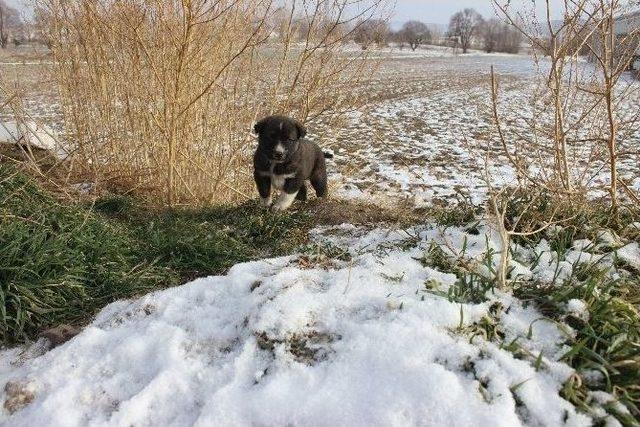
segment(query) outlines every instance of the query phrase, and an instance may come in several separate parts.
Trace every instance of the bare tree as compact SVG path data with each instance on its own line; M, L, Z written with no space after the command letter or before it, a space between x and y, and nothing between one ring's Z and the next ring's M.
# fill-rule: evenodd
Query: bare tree
M502 23L498 44L497 50L500 52L509 53L515 54L519 52L522 40L522 37L519 31L518 31L506 23Z
M492 18L492 19L485 21L482 28L483 47L486 53L491 53L497 50L501 33L501 27L502 23L496 18Z
M7 12L5 9L5 3L0 0L0 48L6 48L7 43L8 39L8 35L6 29L6 16Z
M496 18L492 18L484 22L482 26L481 33L483 41L483 48L488 53L496 52L513 53L517 53L519 50L522 38L520 33L509 25Z
M428 26L422 22L418 21L407 21L399 32L398 37L402 43L407 43L414 52L421 44L429 43L433 37Z
M458 12L452 16L450 20L448 33L450 37L456 37L464 53L467 53L473 41L474 37L478 35L484 21L483 17L478 12L471 8L467 8L462 11Z
M385 46L388 42L391 33L388 22L382 19L373 19L364 21L357 24L357 28L353 32L353 40L360 45L364 51L373 45L381 46Z
M10 36L20 31L21 23L21 19L17 10L7 5L4 0L0 0L0 48L6 48L10 39Z

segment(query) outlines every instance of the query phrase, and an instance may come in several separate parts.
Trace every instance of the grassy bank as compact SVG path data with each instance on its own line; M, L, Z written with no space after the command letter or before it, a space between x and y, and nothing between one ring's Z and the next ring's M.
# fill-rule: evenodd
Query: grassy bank
M275 215L268 212L254 202L233 206L197 209L160 210L151 208L132 197L109 195L90 203L63 201L44 189L33 179L9 167L0 165L0 336L2 344L15 344L34 338L45 328L63 323L85 323L101 308L113 301L184 283L197 277L222 274L234 264L251 260L289 254L306 243L309 229L317 225L330 225L345 222L356 224L389 222L402 223L416 220L401 213L357 203L335 200L308 203L295 210Z
M8 344L20 342L33 337L44 328L61 323L83 322L109 302L181 283L191 278L221 273L236 263L258 258L288 253L305 240L307 229L311 226L310 215L303 212L273 216L252 204L194 211L153 211L138 205L130 198L113 196L100 199L92 205L59 201L31 179L6 167L0 166L0 311L0 331L2 343Z

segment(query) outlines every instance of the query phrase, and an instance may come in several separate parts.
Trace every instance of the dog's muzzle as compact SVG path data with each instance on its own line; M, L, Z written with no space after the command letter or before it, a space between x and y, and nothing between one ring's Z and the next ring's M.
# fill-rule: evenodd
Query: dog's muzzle
M272 159L275 161L281 161L285 159L286 155L286 149L282 143L278 143L274 148L272 152Z

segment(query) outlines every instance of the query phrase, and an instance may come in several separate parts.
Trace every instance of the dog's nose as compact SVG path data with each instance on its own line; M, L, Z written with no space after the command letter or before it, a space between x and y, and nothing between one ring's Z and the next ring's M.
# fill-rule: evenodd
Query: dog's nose
M274 158L279 159L283 159L286 152L286 150L282 143L278 143L275 148L274 147L273 154Z

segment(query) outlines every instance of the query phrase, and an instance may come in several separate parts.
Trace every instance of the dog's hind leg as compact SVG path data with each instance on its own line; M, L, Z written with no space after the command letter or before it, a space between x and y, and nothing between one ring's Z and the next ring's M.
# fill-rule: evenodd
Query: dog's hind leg
M327 179L326 166L323 158L319 161L318 161L312 174L310 180L311 184L315 191L318 197L325 197L327 193Z
M307 191L306 184L303 183L296 197L296 200L303 201L303 202L307 201Z

